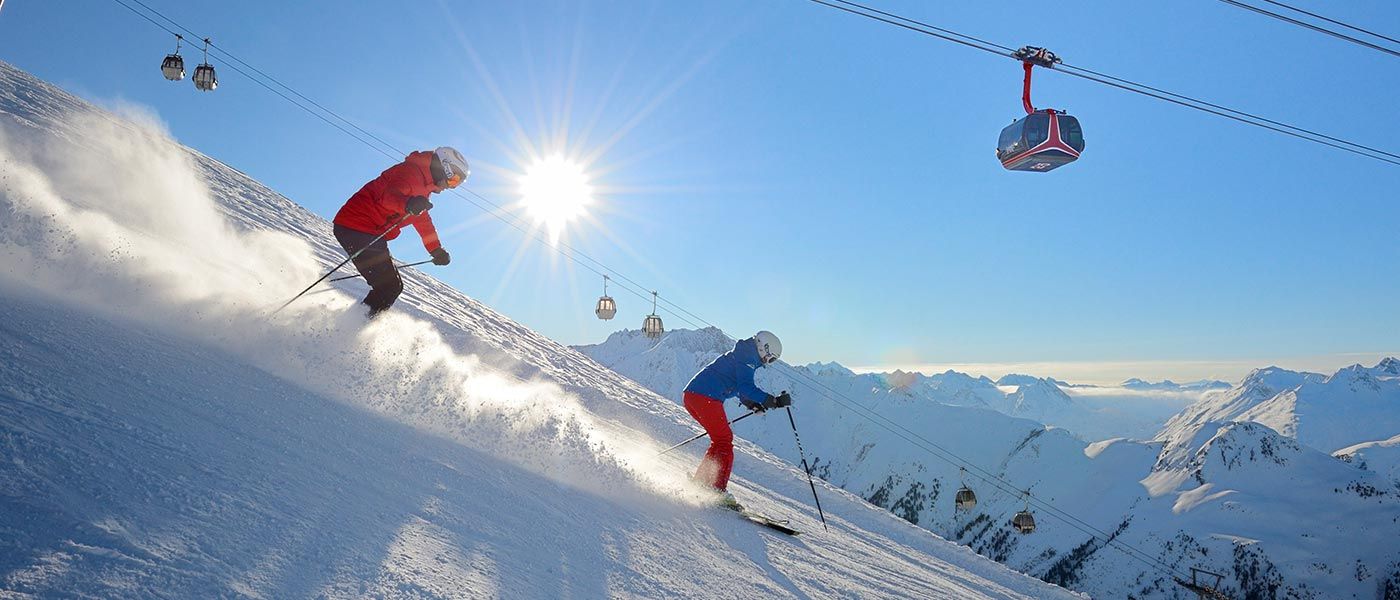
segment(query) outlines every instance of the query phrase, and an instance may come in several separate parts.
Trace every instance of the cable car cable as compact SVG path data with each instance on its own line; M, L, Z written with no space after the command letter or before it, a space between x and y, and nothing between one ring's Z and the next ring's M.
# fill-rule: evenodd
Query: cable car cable
M1362 28L1358 27L1311 12L1280 2L1273 0L1263 0L1264 2L1303 14L1334 24L1362 33L1396 43L1400 45L1400 40Z
M949 41L987 52L1011 58L1012 49L996 44L982 41L973 37L939 28L897 15L845 0L809 0L809 1L852 14L861 16ZM846 7L854 7L877 14L870 14ZM841 6L832 2L837 2L848 6Z
M332 121L324 115L312 110L235 65L229 64L230 68L312 115L390 158L399 157L373 145L367 140ZM210 42L209 47L231 61L236 62L252 70L341 121L387 147L393 147L327 108L301 94L292 88L250 65L231 53ZM139 0L113 0L113 1L162 29L176 36L180 34L125 2L129 1L135 3L198 40L204 37L168 17Z
M1244 119L1252 119L1293 131L1283 131L1270 127L1266 128L1302 139L1319 143L1325 143L1304 136L1309 135L1400 160L1400 155L1291 125L1220 105L1178 94L1169 91L1069 64L1061 63L1058 69L1070 75L1084 77L1078 73L1083 73L1111 81L1097 81L1106 85L1115 85L1110 82L1117 82L1132 87L1115 86L1135 93L1144 94L1143 89L1170 97L1166 98L1150 94L1154 97L1200 110L1206 109L1183 103L1190 102L1233 114L1223 114L1213 111L1207 112L1253 125L1264 126ZM1373 158L1378 158L1350 148L1346 148L1331 144L1325 144L1333 147ZM1173 98L1183 101L1177 103Z
M1199 99L1079 67L1062 64L1051 70L1064 72L1088 80L1151 97L1319 144L1400 166L1400 155L1313 131ZM848 0L807 0L813 3L934 37L1016 60L1012 53L1003 51L1006 47L925 23Z
M1042 508L1050 515L1094 538L1103 537L1106 546L1110 546L1151 567L1175 574L1180 573L1167 563L1154 559L1150 555L1127 544L999 477L924 437L881 415L854 402L810 375L793 369L794 373L810 382L823 395L856 414L939 459L954 465L971 469L977 477L998 490L1017 495L1025 495L1028 503ZM457 191L459 195L503 222L525 233L566 258L599 275L606 274L581 260L586 259L636 285L635 281L571 246L550 243L536 230L521 226L518 219L502 216L498 205L468 187L465 191L495 209L491 210ZM369 147L392 158L398 158L366 140L240 69L234 68L237 72L259 83L265 88ZM653 296L674 309L667 312L699 329L698 321L715 329L721 337L725 335L722 329L673 302ZM112 0L170 33L176 33L120 0ZM346 119L321 105L316 106L349 124ZM646 295L622 284L623 288L644 299ZM148 9L174 24L174 21L143 4ZM512 373L507 373L518 380L525 381ZM697 319L693 321L680 313Z
M1335 37L1340 39L1400 58L1400 51L1388 48L1313 24L1235 0L1219 0L1222 2L1282 21ZM1310 13L1280 4L1282 6L1360 31L1367 31ZM1395 41L1391 38L1369 32L1365 32L1371 35Z
M210 41L209 45L227 58L244 66L276 84L306 102L335 117L347 125L355 129L363 135L377 142L384 147L402 155L402 153L391 144L336 113L265 72L246 62ZM142 0L128 0L139 5L158 16L172 25L192 35L199 35L151 7ZM391 154L385 153L392 158L397 158Z
M1140 84L1123 83L1092 74L1087 70L1071 66L1060 70L1066 74L1191 108L1240 122L1280 133L1395 165L1400 165L1400 155L1332 137L1289 125L1274 126L1270 124L1278 122L1248 115L1259 121L1253 121L1237 114L1249 115L1229 108L1219 110L1209 108L1212 104L1193 99L1189 101L1180 100L1161 94L1132 87ZM1318 136L1310 137L1299 131ZM1195 105L1189 102L1197 102L1204 106ZM1337 140L1341 143L1334 143L1327 140Z

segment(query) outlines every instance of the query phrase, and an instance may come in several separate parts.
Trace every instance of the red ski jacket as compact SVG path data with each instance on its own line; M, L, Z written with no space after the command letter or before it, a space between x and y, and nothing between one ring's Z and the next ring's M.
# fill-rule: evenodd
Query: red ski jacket
M409 216L400 224L394 225L406 212L407 199L414 196L425 196L443 189L435 184L430 168L433 152L419 151L410 154L404 161L385 170L381 175L367 183L345 203L333 219L334 223L359 232L378 235L387 232L383 239L390 240L397 238L403 226L411 224L419 232L426 250L430 253L442 247L433 223L427 212L414 216Z

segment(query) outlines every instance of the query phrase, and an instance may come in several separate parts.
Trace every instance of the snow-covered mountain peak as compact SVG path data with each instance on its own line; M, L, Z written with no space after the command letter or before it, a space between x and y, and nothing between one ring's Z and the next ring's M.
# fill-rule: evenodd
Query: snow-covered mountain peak
M1219 389L1227 389L1232 386L1226 382L1205 379L1183 383L1179 383L1166 379L1155 383L1137 378L1131 378L1122 382L1119 386L1128 389L1142 391L1152 390L1159 391L1205 391Z
M1045 410L1053 411L1062 410L1076 405L1073 399L1056 384L1048 379L1038 379L1018 386L1016 391L1010 395L1014 405L1018 407L1018 412L1030 412L1031 407L1038 407Z
M974 377L968 374L949 369L943 372L928 377L931 384L938 388L946 390L977 389L994 388L997 384L985 376Z
M1252 463L1271 467L1286 466L1290 459L1302 453L1304 449L1302 445L1261 424L1250 422L1231 422L1222 424L1201 443L1196 451L1196 468L1203 469L1209 465L1231 470L1241 469Z
M816 375L831 375L856 376L855 372L835 361L829 362L815 362L804 365L800 367Z
M1321 384L1325 386L1333 386L1344 385L1348 389L1354 392L1365 393L1380 393L1381 385L1371 369L1359 364L1355 364L1344 368L1329 376Z
M1028 418L1048 423L1071 421L1081 419L1086 410L1078 404L1055 383L1047 379L1037 379L1018 386L1015 391L1008 395L1006 401L1010 406L1002 411L1013 416Z
M1323 375L1315 373L1294 371L1275 366L1270 366L1252 370L1237 387L1246 390L1251 397L1261 399L1269 398L1283 391L1297 387L1305 382L1325 379Z
M924 377L920 374L916 372L908 372L897 369L894 371L883 374L883 378L888 386L893 389L907 392L924 381Z
M1168 455L1180 458L1179 447L1193 437L1199 428L1210 422L1249 421L1263 424L1286 436L1326 453L1361 442L1386 438L1400 431L1400 378L1376 377L1374 368L1353 365L1339 370L1330 376L1290 371L1273 367L1254 371L1240 385L1225 392L1207 396L1170 420L1156 438L1167 442Z
M1400 377L1400 358L1394 357L1386 357L1379 362L1372 370L1377 376L1395 376Z
M995 384L999 386L1018 386L1033 382L1041 378L1030 375L1024 374L1007 374L995 380Z

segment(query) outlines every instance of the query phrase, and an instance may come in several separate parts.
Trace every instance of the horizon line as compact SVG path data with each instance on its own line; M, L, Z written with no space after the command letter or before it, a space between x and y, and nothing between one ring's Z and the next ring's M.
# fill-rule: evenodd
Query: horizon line
M1319 355L1245 359L1196 360L1020 361L992 362L927 362L848 366L850 370L859 373L888 373L894 371L916 372L927 376L952 371L974 376L985 376L994 380L1010 374L1021 374L1054 379L1073 384L1089 384L1103 386L1116 386L1130 379L1139 379L1151 382L1169 380L1178 383L1213 380L1236 384L1251 371L1272 366L1290 370L1330 374L1356 364L1370 368L1386 358L1400 358L1400 351L1385 352L1356 352Z

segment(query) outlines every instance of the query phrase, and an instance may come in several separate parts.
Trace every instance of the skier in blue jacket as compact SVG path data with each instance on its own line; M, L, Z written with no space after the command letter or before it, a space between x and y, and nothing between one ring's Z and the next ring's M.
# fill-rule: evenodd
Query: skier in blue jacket
M719 504L734 509L741 508L727 488L733 462L733 436L723 404L724 399L738 397L743 406L753 411L761 412L767 409L789 406L792 400L786 391L776 397L760 389L754 381L757 369L776 361L782 353L781 343L775 335L767 331L760 331L755 336L738 341L733 349L718 357L696 375L684 390L684 406L709 435L711 443L692 480L708 485L720 495Z

